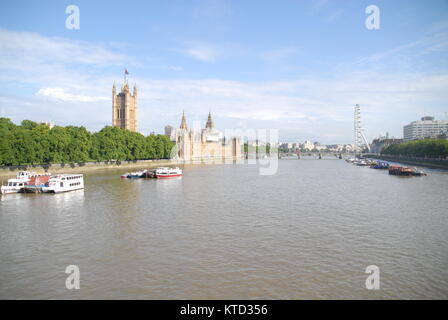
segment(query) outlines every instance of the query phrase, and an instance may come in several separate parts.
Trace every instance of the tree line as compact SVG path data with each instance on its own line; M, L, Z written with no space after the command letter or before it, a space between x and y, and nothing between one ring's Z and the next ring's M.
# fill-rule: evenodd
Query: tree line
M381 151L381 154L388 155L397 155L413 157L445 158L448 157L448 140L422 139L424 140L418 140L389 145Z
M113 161L156 159L166 159L170 157L170 153L174 143L166 136L152 134L146 137L139 133L115 127L107 126L98 132L92 133L82 126L55 126L51 128L45 124L41 124L28 120L22 121L20 125L16 125L7 118L0 118L0 165L4 166L61 163L81 163L91 161Z
M255 146L251 144L249 145L246 141L243 146L244 153L263 153L269 155L270 155L271 151L271 148L270 143L267 143L263 146ZM273 149L273 152L277 150Z

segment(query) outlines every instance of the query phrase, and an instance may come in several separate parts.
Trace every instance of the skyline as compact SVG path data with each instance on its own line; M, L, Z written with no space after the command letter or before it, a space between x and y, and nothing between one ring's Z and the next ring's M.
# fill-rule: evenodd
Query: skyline
M178 126L183 109L189 122L203 121L210 110L219 128L278 128L280 141L318 141L324 144L353 142L353 106L358 103L362 106L362 121L368 141L388 131L391 136L402 137L403 126L427 114L445 120L448 78L448 2L435 0L430 8L422 1L355 1L333 2L322 0L306 1L258 2L215 1L171 1L166 3L131 1L125 9L117 2L55 1L2 3L0 15L0 112L16 122L24 119L51 121L59 125L81 125L94 132L111 123L111 91L114 80L120 87L124 68L128 69L130 85L136 83L139 89L139 130L145 134L152 132L162 133L165 125ZM381 30L365 29L365 8L372 4L380 8ZM72 3L80 8L80 30L67 30L65 8Z

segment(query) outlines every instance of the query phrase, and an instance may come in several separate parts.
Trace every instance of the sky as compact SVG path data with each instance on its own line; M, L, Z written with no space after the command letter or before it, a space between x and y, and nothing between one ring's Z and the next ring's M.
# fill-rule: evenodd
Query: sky
M353 143L353 109L355 104L361 104L362 125L368 140L387 133L391 136L402 137L403 126L425 115L447 120L448 102L448 0L277 0L247 0L111 1L111 0L0 1L0 115L19 123L23 120L50 121L58 125L84 126L93 132L111 124L111 91L114 80L121 87L125 67L129 71L128 82L138 87L139 131L146 135L151 132L162 133L166 124L178 126L184 109L189 125L199 121L203 126L210 111L218 129L279 129L279 140L289 142L318 141L325 144ZM70 5L79 6L80 29L66 29L66 8ZM368 5L379 7L380 29L370 30L365 26Z

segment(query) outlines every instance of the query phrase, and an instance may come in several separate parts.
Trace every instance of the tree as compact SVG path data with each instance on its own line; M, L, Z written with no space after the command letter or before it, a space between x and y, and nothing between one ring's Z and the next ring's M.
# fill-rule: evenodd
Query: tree
M394 144L387 147L382 150L381 154L390 155L397 155L415 157L422 157L437 158L441 157L446 158L448 155L448 140L422 139L424 140L419 140L406 142L398 144Z
M101 161L154 159L169 158L174 143L166 136L152 134L146 137L139 133L115 127L107 126L97 132L92 134L83 127L70 126L64 127L56 126L51 129L46 124L38 124L32 121L24 120L19 127L6 118L0 118L0 165L17 165L80 162L85 162L91 160Z

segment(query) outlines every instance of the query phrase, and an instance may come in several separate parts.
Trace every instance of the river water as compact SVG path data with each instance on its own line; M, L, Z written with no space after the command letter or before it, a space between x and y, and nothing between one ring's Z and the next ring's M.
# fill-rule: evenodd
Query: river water
M387 172L354 166L341 160L280 160L277 174L261 176L257 165L185 165L183 177L163 180L128 180L119 178L123 170L98 170L85 174L85 190L59 194L27 195L21 194L2 196L0 203L0 298L9 299L233 299L448 299L448 171L424 169L430 174L425 177L405 177L389 176ZM80 290L68 290L65 285L67 275L64 270L70 264L80 268ZM366 289L366 268L375 264L380 270L380 290Z

